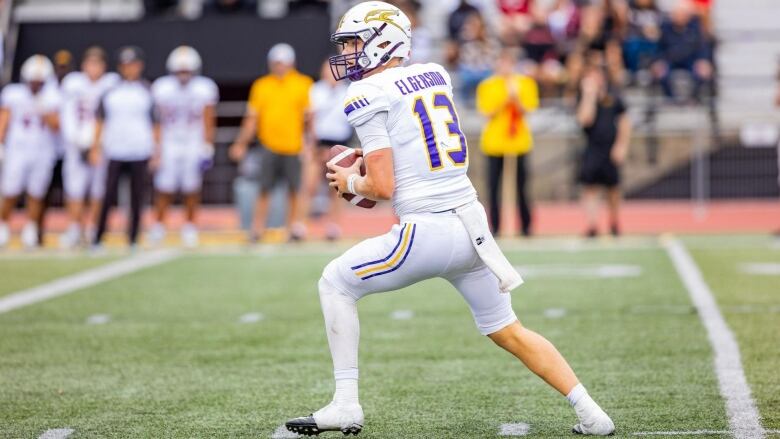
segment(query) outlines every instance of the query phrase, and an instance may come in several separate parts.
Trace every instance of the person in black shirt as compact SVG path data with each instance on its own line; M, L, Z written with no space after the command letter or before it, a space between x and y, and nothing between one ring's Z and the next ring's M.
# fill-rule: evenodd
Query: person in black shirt
M627 153L631 135L631 122L624 103L618 94L608 86L607 74L603 65L596 64L588 68L581 82L581 93L576 113L577 122L582 126L587 139L587 144L582 157L579 173L579 181L583 186L581 198L586 212L587 222L587 237L595 237L598 233L598 215L600 188L606 188L610 229L613 236L619 235L618 217L621 194L619 186L620 178L619 167L623 162Z

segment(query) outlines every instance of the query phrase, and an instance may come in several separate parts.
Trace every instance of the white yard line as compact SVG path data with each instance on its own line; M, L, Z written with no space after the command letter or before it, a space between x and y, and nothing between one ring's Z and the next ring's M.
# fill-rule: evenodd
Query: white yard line
M37 439L64 439L71 435L74 431L73 429L65 428L59 429L52 429L48 430L40 435Z
M733 333L727 325L710 290L694 260L679 240L672 238L664 240L664 246L688 292L691 299L705 328L714 353L714 366L721 394L725 401L730 430L735 438L765 438L765 432L760 423L759 415L743 370L739 348Z
M286 429L285 425L281 425L270 435L271 439L293 439L303 437Z
M0 314L79 290L128 274L175 259L180 253L174 250L160 250L151 252L144 252L137 255L78 273L60 278L51 282L14 293L4 297L0 298Z
M524 436L529 434L530 430L530 425L526 423L507 423L505 424L501 424L498 435L503 436Z
M689 431L658 431L638 432L630 433L634 436L682 436L705 435L728 435L732 432L728 430L691 430ZM780 430L766 430L765 434L780 434Z

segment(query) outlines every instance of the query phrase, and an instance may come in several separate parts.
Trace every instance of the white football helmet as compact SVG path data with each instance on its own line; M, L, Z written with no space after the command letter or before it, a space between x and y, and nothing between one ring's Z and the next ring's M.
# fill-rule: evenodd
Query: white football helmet
M353 81L360 80L367 73L395 58L409 59L411 47L411 23L408 17L398 8L390 4L379 1L368 1L354 6L345 13L330 40L341 47L349 39L360 38L364 44L362 51L353 53L344 54L339 51L339 55L330 57L331 70L336 80L347 78Z
M52 63L46 56L37 54L30 57L22 64L20 74L22 81L26 83L35 82L45 82L54 75L54 69Z
M172 51L168 57L166 63L166 68L170 73L185 72L190 72L194 73L200 71L202 64L201 57L195 49L189 46L179 46Z

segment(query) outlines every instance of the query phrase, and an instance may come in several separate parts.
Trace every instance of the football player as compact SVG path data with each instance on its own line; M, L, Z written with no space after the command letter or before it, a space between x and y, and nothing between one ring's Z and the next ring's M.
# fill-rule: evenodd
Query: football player
M453 100L451 79L444 67L433 63L404 66L404 61L409 58L411 41L410 21L398 8L383 2L371 1L356 5L344 15L331 39L341 46L341 54L330 58L334 77L351 79L344 111L362 143L362 156L349 169L328 164L330 184L341 193L350 193L376 200L390 200L401 221L386 234L359 243L327 265L319 282L319 294L334 368L335 392L332 402L308 416L292 419L285 424L290 431L313 436L325 430L356 434L363 428L364 416L358 397L358 353L359 327L356 301L369 294L400 289L426 279L438 277L446 279L461 293L471 309L478 330L513 355L570 401L579 420L573 432L594 435L608 435L614 431L613 422L588 394L564 358L548 340L521 325L512 309L509 291L523 282L506 259L491 235L484 210L467 175L468 151ZM360 176L360 163L366 164L366 176Z
M53 133L58 130L59 123L58 112L60 99L56 87L47 85L54 73L52 63L44 55L34 55L23 63L20 74L22 82L7 85L0 96L0 148L4 149L1 189L3 197L0 207L0 247L5 246L10 239L10 232L7 224L19 196L23 194L27 195L26 201L28 220L22 231L21 238L24 246L29 248L38 246L38 223L42 210L44 197L51 179L55 156Z
M198 232L194 223L200 199L203 172L209 168L213 162L216 121L216 105L218 101L218 88L214 81L198 74L202 64L200 55L193 47L181 46L173 50L169 56L166 65L169 75L157 79L152 86L152 92L160 118L162 141L162 155L160 165L154 177L154 184L157 193L155 203L156 222L150 231L150 241L158 244L165 236L164 220L175 193L182 192L184 201L186 221L181 230L181 242L188 247L198 246Z
M105 190L106 170L105 160L94 166L89 162L89 151L94 141L96 128L95 117L99 102L104 93L119 82L119 76L113 72L106 72L107 64L107 55L103 49L95 46L87 49L82 56L81 71L69 73L62 82L62 93L63 103L60 115L65 146L65 154L63 174L67 208L71 221L70 225L60 238L60 245L65 248L71 248L80 242L87 227L94 226ZM85 200L88 206L85 213Z

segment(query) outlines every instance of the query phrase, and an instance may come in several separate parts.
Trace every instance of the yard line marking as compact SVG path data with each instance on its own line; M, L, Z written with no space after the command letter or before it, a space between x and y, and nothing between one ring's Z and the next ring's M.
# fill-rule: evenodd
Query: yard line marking
M106 314L96 314L89 316L86 320L86 324L91 325L102 325L108 323L110 320L110 315Z
M544 316L551 319L556 319L564 317L566 314L566 309L562 308L550 308L544 310Z
M501 436L523 436L527 435L530 431L530 425L526 423L508 423L504 424L501 424L500 429L498 434Z
M734 336L725 321L711 292L694 260L679 240L671 237L664 241L664 247L688 292L706 331L714 353L714 365L721 394L725 401L730 430L736 438L765 438L765 432L759 421L759 415L743 370L739 348Z
M253 313L248 313L243 315L239 317L239 322L242 323L246 324L255 323L260 321L264 319L264 315L261 313L255 312L251 312Z
M71 435L75 430L67 428L63 428L61 429L52 429L48 430L40 435L38 439L64 439Z
M391 319L396 320L409 320L413 318L414 314L414 312L410 310L395 310L397 311L393 311L390 315Z
M274 432L271 436L271 439L293 439L301 437L301 436L286 429L285 425L280 425Z
M776 276L780 275L780 263L745 263L738 265L741 272L746 274L757 275Z
M176 250L161 250L150 252L146 252L118 261L61 278L41 285L17 292L0 299L0 314L89 287L103 282L172 260L179 256L180 252Z

